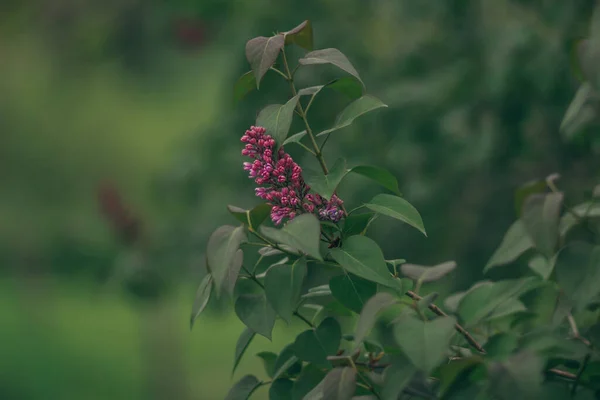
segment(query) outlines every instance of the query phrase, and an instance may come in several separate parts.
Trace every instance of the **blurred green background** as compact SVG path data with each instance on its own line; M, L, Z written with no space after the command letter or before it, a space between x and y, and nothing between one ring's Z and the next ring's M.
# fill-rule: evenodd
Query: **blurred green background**
M332 138L326 149L330 161L343 154L351 165L366 163L386 167L398 177L403 194L421 211L429 237L381 219L374 224L370 234L381 243L387 258L405 258L414 263L432 264L454 259L459 266L445 291L463 288L481 277L481 269L515 217L513 192L523 182L559 171L562 185L575 202L584 196L600 170L600 137L583 135L566 144L557 129L578 84L572 68L572 44L586 34L594 1L504 0L485 1L465 0L303 0L167 0L2 0L0 10L0 399L220 399L229 387L235 341L242 329L227 300L213 303L191 333L188 321L195 290L204 272L203 247L213 229L232 220L225 207L226 203L248 208L258 203L242 165L239 138L265 104L283 101L289 93L276 74L268 74L260 90L236 105L231 92L237 77L249 69L243 52L247 39L289 29L309 18L313 23L317 48L337 47L345 53L360 72L369 92L389 104L389 108L365 117ZM328 127L345 104L343 98L322 96L311 109L314 127ZM358 177L345 181L339 194L352 206L368 199L379 189ZM136 221L143 239L134 245L115 234L110 205L121 211L121 220ZM272 343L258 339L249 349L280 349L297 327L280 325ZM325 82L339 72L325 67L298 72L299 85ZM262 367L256 357L244 359L235 377ZM295 149L289 149L301 165L309 160Z

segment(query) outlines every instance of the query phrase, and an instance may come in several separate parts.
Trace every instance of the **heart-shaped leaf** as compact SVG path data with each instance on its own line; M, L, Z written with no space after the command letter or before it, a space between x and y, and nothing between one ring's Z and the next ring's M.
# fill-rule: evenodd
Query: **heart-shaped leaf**
M190 320L190 329L192 329L195 321L204 310L209 302L212 289L212 276L208 272L205 276L201 282L196 293L196 297L193 305L192 312Z
M235 350L234 361L234 365L232 371L232 377L237 368L244 354L255 335L253 331L248 328L246 328L240 335L236 344Z
M273 380L277 379L284 376L297 374L302 369L302 364L296 356L294 351L294 347L293 343L283 348L280 353L275 362L274 369Z
M393 305L398 303L398 299L388 293L383 292L377 294L369 299L362 310L356 325L354 337L355 345L357 348L359 346L368 334L374 325L380 313L384 310Z
M376 182L385 188L395 193L396 195L401 196L397 180L395 176L385 169L376 166L364 165L360 165L362 166L357 166L350 169L350 172L358 174L368 178Z
M377 287L376 283L363 279L351 274L346 274L334 277L330 280L329 285L332 295L343 305L356 313L360 313L364 305L371 297L375 295L377 291Z
M286 104L282 105L276 104L270 105L261 110L256 121L256 125L264 127L266 130L267 134L271 135L278 145L281 146L287 137L292 121L294 113L294 110L298 102L299 97L294 95Z
M255 74L251 70L240 77L234 86L234 98L235 102L239 102L247 95L254 90L257 86Z
M326 49L318 50L307 53L305 57L300 59L299 62L302 65L332 64L333 65L352 75L362 83L362 81L358 73L345 55L337 49L333 48L328 48Z
M600 246L596 246L583 242L574 242L559 252L556 262L556 278L559 285L574 306L577 311L584 309L600 292L600 257Z
M356 377L357 373L355 369L350 367L338 367L328 373L323 382L323 399L340 400L350 400L354 394L356 387Z
M293 389L294 383L292 380L285 378L281 378L272 382L271 386L269 389L269 400L289 400L289 396Z
M328 317L316 328L307 330L297 336L293 346L296 357L301 360L320 366L328 367L330 365L327 360L327 356L335 354L339 348L341 340L341 328L339 324L334 318Z
M262 226L261 231L266 237L278 243L287 245L304 253L322 262L322 257L320 253L319 241L320 235L320 224L317 218L312 214L303 214L290 221L281 229L270 228Z
M266 299L265 294L245 294L237 297L235 304L235 311L240 320L251 330L271 340L271 336L276 316L275 312Z
M358 235L350 237L343 242L342 248L337 248L331 249L331 255L338 264L339 264L347 271L362 278L393 288L398 288L399 281L392 276L389 271L382 252L376 242L365 236Z
M327 130L321 132L316 136L323 136L351 125L355 119L369 112L382 107L386 107L388 106L378 99L370 95L366 95L349 104L338 116L333 127Z
M403 264L400 268L403 275L411 279L425 283L436 281L442 278L454 270L457 265L455 261L449 261L431 267L412 264Z
M261 384L259 380L255 376L251 375L247 375L242 378L231 388L226 396L225 400L245 400L249 399L252 394Z
M408 314L403 321L395 325L394 333L397 343L414 366L426 373L428 373L436 367L444 358L451 339L454 333L456 321L453 317L442 317L426 322L418 319Z
M230 268L237 264L239 255L237 253L241 243L246 240L246 234L243 226L235 227L226 225L215 230L209 239L207 246L207 265L213 277L215 285L215 290L218 297L221 290L228 276Z
M337 160L331 168L328 175L324 175L322 171L318 171L307 168L303 169L303 175L306 182L312 190L319 194L326 199L330 200L337 187L344 177L348 172L345 159L342 158Z
M375 212L400 220L414 227L427 236L422 219L418 211L407 201L401 197L385 194L378 194L368 203L364 205Z
M289 31L283 33L285 40L285 45L291 44L295 44L304 49L310 52L313 48L313 32L311 23L308 19L301 23L301 24Z
M291 320L294 312L299 302L301 293L302 285L307 272L307 268L305 260L301 258L297 260L291 265L281 264L283 265L275 265L269 268L266 274L264 285L267 299L275 311L287 322Z
M263 77L268 70L272 67L284 45L285 40L284 35L279 34L271 37L257 37L248 41L246 45L246 57L251 66L255 76L257 89L258 88Z
M301 373L296 380L294 386L292 393L292 400L301 400L313 389L321 382L322 382L326 374L319 368L311 364L308 364L303 368Z
M517 220L507 231L500 245L488 262L483 271L485 273L492 268L510 263L514 261L525 252L533 247L533 243L526 230L525 226L521 220Z

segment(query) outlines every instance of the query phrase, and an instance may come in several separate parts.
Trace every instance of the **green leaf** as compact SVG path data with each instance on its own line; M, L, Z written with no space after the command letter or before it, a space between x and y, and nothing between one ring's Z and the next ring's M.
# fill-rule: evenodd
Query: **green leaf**
M391 364L384 372L384 385L382 391L382 399L387 400L394 400L398 399L404 389L410 382L417 371L417 369L407 360L401 360L405 362L396 362Z
M399 283L390 273L387 266L382 252L378 245L371 239L365 236L356 235L350 237L343 242L342 248L337 248L331 249L331 255L335 261L343 267L347 271L362 278L393 288L397 288Z
M366 95L349 104L337 117L334 126L327 130L321 132L316 136L323 136L351 125L355 119L369 112L382 107L386 107L388 106L378 99L370 95Z
M293 29L289 31L283 33L285 40L285 45L295 44L304 49L310 52L313 48L313 32L311 22L308 20L306 20Z
M558 232L560 212L563 204L563 193L551 193L547 194L530 195L524 203L522 219L525 229L531 238L536 248L549 259L555 252L558 240Z
M255 76L257 88L259 88L260 82L267 71L272 67L284 45L285 40L284 35L279 34L271 37L257 37L248 41L246 45L246 57L251 66Z
M577 311L583 310L600 292L600 246L596 246L583 242L574 242L559 252L556 262L556 276L557 282L566 295L571 301Z
M553 256L551 260L547 260L544 256L540 255L536 255L530 260L528 264L529 268L539 275L545 280L549 279L549 278L553 271L556 259L557 258Z
M278 229L261 226L261 232L268 238L278 243L287 245L304 253L322 262L320 251L320 223L316 216L312 214L302 214L285 224L282 229Z
M292 393L292 400L301 400L314 388L321 382L322 382L326 374L320 369L311 364L309 364L303 368L301 373L294 383L294 387Z
M302 139L307 133L307 131L305 130L298 133L288 137L283 143L282 146L284 146L291 143L300 143Z
M201 282L197 290L195 299L192 310L190 321L190 329L192 329L195 321L204 310L209 302L212 289L212 275L209 273L207 273Z
M402 322L395 325L394 332L397 343L404 353L410 360L413 365L427 374L442 362L454 332L456 321L453 317L441 317L431 321L425 322L408 315Z
M307 273L306 261L302 258L297 260L291 265L274 265L268 269L264 282L266 297L273 308L285 321L289 323L298 304L300 299L302 284Z
M500 400L531 399L539 399L539 391L544 378L542 372L544 365L544 361L536 355L527 352L523 352L514 355L504 362L497 362L490 365L488 369L488 373L490 378L490 391L494 396Z
M490 359L497 360L501 360L505 359L517 349L519 344L519 339L517 335L513 333L509 332L504 332L495 335L490 338L486 343L485 348L487 355Z
M240 320L249 328L253 331L271 340L271 336L276 316L275 312L266 299L265 294L245 294L238 297L235 302L235 311Z
M526 311L527 310L524 304L520 300L513 298L507 300L494 309L494 311L487 317L484 319L487 321L498 319L517 313Z
M584 82L577 91L564 116L560 126L560 130L563 136L567 139L571 138L596 119L598 115L599 94L590 82Z
M460 384L461 378L468 376L477 366L482 365L483 361L480 357L475 356L454 361L444 365L440 369L439 373L440 377L440 394L442 398L450 394L454 387L458 386Z
M344 221L344 226L342 231L344 237L347 237L357 235L363 235L370 223L375 217L376 214L372 213L366 213L362 214L352 214L346 217Z
M246 375L237 382L229 391L225 399L226 400L247 400L252 394L261 384L259 380L255 376L251 375Z
M454 270L457 265L455 261L449 261L431 267L412 264L403 264L400 268L402 274L411 279L425 283L436 281L442 278Z
M311 102L324 89L332 89L352 99L357 99L362 97L364 88L361 82L352 77L344 77L342 78L335 79L324 85L313 86L302 89L298 91L298 96L311 96Z
M289 400L289 395L293 389L294 383L289 379L284 378L280 378L272 382L271 386L269 390L269 400Z
M541 193L545 191L547 187L546 181L542 180L534 180L524 184L520 187L519 187L515 193L515 204L516 214L521 218L523 206L526 200L530 195L537 194Z
M356 375L357 373L355 369L350 367L338 367L329 372L324 379L323 390L323 398L329 400L350 400L354 394L356 387Z
M242 266L244 254L242 249L238 249L233 260L229 269L228 269L226 278L224 284L225 289L230 295L234 295L234 290L239 276L239 272Z
M318 171L307 168L303 170L303 175L306 182L312 190L319 194L326 199L330 200L337 187L344 177L349 172L346 168L346 161L342 158L337 160L331 168L328 175L324 175L322 171Z
M265 371L270 378L272 378L275 372L275 363L277 359L277 354L268 351L264 351L256 354L256 356L262 359Z
M267 134L271 135L278 145L281 146L287 138L291 125L294 113L294 110L298 102L299 96L293 96L286 104L282 105L276 104L270 105L261 110L256 121L256 125L264 127L266 130Z
M369 333L375 324L377 318L382 311L393 305L398 303L398 299L388 293L381 292L370 298L365 305L362 310L356 325L354 337L355 347L358 347L363 341Z
M229 212L240 222L248 226L252 229L255 230L269 217L271 209L270 205L266 203L262 203L249 210L243 209L235 206L229 205L227 207Z
M401 197L385 194L377 195L368 203L365 206L376 212L399 220L408 224L414 227L427 236L422 219L418 211L407 201Z
M368 178L376 182L385 188L395 193L396 195L400 196L402 195L399 189L398 182L395 176L385 169L375 166L365 165L357 166L350 169L350 172L358 174Z
M252 341L255 335L253 331L247 328L240 334L240 335L237 341L235 349L234 362L232 373L232 377L237 368L243 356L249 345Z
M296 355L300 360L312 363L319 366L327 367L331 364L327 361L327 356L335 354L339 348L341 340L341 328L338 322L333 317L327 317L317 328L306 330L297 336L293 346L294 351Z
M316 385L312 390L303 397L303 400L325 400L324 397L323 391L324 383L324 379Z
M375 295L377 291L377 287L376 283L366 280L351 274L346 274L334 277L330 280L329 285L332 294L342 305L359 314L361 311L364 305L371 297Z
M525 226L521 220L517 220L509 229L506 233L498 249L494 253L482 272L486 273L489 270L495 267L511 263L528 250L533 247L533 243L526 230Z
M253 71L249 71L240 77L234 86L234 100L237 102L241 101L245 96L251 92L257 87L256 78Z
M209 239L207 246L207 265L213 277L215 285L215 290L218 297L221 290L228 276L230 268L240 260L235 258L240 256L237 253L241 243L246 240L246 234L243 226L237 227L226 225L215 230Z
M561 236L565 236L571 229L577 225L583 220L590 218L595 218L600 217L600 203L596 202L585 202L572 208L569 213L563 215L559 224L559 230ZM577 219L573 214L577 215L579 217Z
M292 375L300 372L302 366L295 354L294 349L293 343L283 348L275 362L273 380L277 379L282 376L288 375Z
M357 71L343 53L337 49L333 48L328 48L326 49L318 50L307 53L305 57L300 59L299 62L302 65L308 65L331 64L352 75L362 83L362 81Z

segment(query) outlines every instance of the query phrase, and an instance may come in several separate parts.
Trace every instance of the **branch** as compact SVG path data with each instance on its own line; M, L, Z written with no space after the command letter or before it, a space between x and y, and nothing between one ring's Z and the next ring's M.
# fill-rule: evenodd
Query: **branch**
M571 380L576 380L578 376L574 374L569 372L554 368L547 370L547 373L560 377Z
M592 345L590 341L580 335L576 322L572 314L570 312L567 317L570 326L572 331L572 335L574 339L581 341L582 343L588 347L591 347Z
M455 329L466 339L469 344L482 354L486 354L484 348L471 336L469 332L456 322ZM447 314L434 304L429 304L428 308L437 315L444 317L448 316ZM405 294L412 299L418 301L422 299L422 297L411 291L409 291Z

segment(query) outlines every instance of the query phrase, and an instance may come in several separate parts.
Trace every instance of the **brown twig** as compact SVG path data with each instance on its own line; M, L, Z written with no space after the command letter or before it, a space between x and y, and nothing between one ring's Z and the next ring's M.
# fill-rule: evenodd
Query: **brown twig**
M466 339L469 344L482 354L486 353L484 349L471 335L467 330L460 325L461 324L455 323L455 329ZM429 304L428 308L437 315L444 317L448 316L444 311L434 304ZM418 301L422 299L422 297L411 291L409 291L405 294L412 299Z
M576 380L578 376L574 374L569 372L554 368L547 370L547 373L564 378L571 380Z
M567 317L569 324L571 328L573 338L580 341L585 345L588 347L592 346L591 342L585 338L581 336L579 331L575 320L572 314L570 312Z

